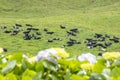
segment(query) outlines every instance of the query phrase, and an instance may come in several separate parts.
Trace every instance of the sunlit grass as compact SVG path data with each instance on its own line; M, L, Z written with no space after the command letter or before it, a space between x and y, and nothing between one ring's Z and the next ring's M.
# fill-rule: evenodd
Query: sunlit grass
M96 33L108 34L112 36L115 36L120 37L120 11L119 4L120 4L119 0L117 0L110 2L112 0L106 0L106 1L103 5L103 1L105 0L97 0L99 1L95 3L91 3L92 0L76 0L72 6L72 2L71 0L68 4L67 0L60 1L60 3L55 1L56 0L53 0L50 2L55 4L49 4L49 1L46 3L43 1L42 3L40 0L41 5L40 6L38 5L39 1L38 2L34 0L33 6L30 9L31 4L32 5L28 0L22 1L24 2L19 3L14 0L13 3L19 4L18 5L16 8L12 8L16 5L11 5L12 3L9 3L5 5L6 6L1 5L0 26L5 25L9 26L13 26L15 23L19 23L23 25L24 28L25 26L25 24L28 23L32 24L35 27L40 29L44 38L40 40L33 40L27 41L23 40L22 36L23 34L21 33L16 36L11 36L4 34L1 30L0 33L0 46L8 48L8 52L10 53L15 52L22 52L26 53L35 54L40 50L41 50L53 47L61 47L61 45L65 44L68 38L65 31L70 29L73 28L78 28L80 32L76 37L70 37L80 41L81 41L82 44L76 45L72 47L68 47L64 48L69 52L73 54L70 55L85 53L86 52L93 52L91 53L95 54L99 53L98 48L94 49L89 49L85 46L84 41L85 39L90 37ZM47 28L52 31L56 31L54 32L58 33L52 36L48 36L43 32L43 28ZM62 41L50 43L47 42L47 39L50 39L57 36L58 36L63 39L62 40ZM120 45L118 44L113 44L112 46L108 48L108 51L113 51L119 49ZM60 30L59 25L64 25L68 28L65 30ZM2 9L4 10L4 8L8 9L10 5L13 11L2 11ZM81 1L81 5L79 7L79 5ZM15 10L18 10L18 12L15 12ZM22 4L24 3L29 3L27 4ZM21 8L20 5L23 5ZM48 4L47 6L44 5ZM20 7L20 11L19 9Z

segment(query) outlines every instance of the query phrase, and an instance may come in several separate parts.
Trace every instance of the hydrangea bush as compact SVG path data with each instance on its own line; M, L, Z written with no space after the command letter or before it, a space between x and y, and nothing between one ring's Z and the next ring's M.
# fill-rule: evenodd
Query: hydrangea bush
M9 54L5 54L1 49L0 54L0 79L3 80L120 80L120 52L107 52L102 54L104 55L100 56L94 56L93 54L89 53L82 54L77 57L69 57L69 53L68 53L62 48L52 48L44 50L40 51L36 56L29 57L31 56L21 53L16 53L11 55Z

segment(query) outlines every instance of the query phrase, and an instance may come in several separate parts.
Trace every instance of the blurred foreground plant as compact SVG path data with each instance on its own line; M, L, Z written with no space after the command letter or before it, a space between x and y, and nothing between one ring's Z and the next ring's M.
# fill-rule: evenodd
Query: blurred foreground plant
M103 56L99 57L95 56L90 53L82 54L78 57L69 57L69 55L64 49L60 48L52 48L37 52L39 53L35 56L31 56L21 53L15 53L11 55L12 54L5 54L2 52L0 54L4 56L0 56L0 79L3 80L42 80L119 80L120 78L120 59L119 57L120 53L116 52L114 52L104 53ZM117 56L113 55L116 54Z

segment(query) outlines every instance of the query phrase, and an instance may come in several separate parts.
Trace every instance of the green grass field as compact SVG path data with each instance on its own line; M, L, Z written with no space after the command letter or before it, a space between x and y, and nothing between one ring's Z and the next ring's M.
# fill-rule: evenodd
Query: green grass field
M92 37L95 33L108 34L108 35L120 37L120 0L0 0L0 26L4 26L5 25L10 27L16 24L17 23L22 24L24 28L26 23L32 24L34 27L39 28L42 33L43 38L40 40L28 40L30 41L23 40L22 36L22 32L16 36L14 36L6 35L1 29L0 32L0 45L1 47L5 47L8 49L8 53L22 52L25 53L35 54L40 50L41 50L53 47L61 47L61 45L65 44L68 38L72 38L82 42L82 44L77 44L71 47L66 47L65 49L72 55L79 54L87 52L93 52L91 53L96 54L99 52L98 48L93 49L89 49L85 46L84 42L86 38L88 38ZM67 37L65 31L73 28L78 28L80 33L75 37ZM114 44L110 47L108 47L107 51L116 51L120 49L120 43L116 43L118 44ZM51 35L53 36L46 35L43 31L44 28L47 28L52 31L56 31L54 32L58 34ZM47 40L58 36L63 40L61 41L56 41L52 43L48 43ZM68 28L65 30L59 29L59 25L64 25Z

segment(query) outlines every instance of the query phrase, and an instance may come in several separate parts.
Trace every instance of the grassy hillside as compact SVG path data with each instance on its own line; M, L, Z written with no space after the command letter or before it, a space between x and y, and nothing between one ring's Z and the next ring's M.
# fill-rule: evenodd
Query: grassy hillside
M89 11L90 9L90 12L97 8L110 6L112 7L112 5L114 6L115 4L118 5L118 9L119 7L119 0L73 0L75 1L71 0L0 0L0 10L1 16L8 17L13 17L26 18L31 17L29 18L34 17L40 17L53 16L58 15L71 14L75 11L76 12L82 13L81 12ZM108 10L111 8L107 8Z
M25 24L28 23L32 24L34 27L39 28L42 33L44 38L41 40L34 40L26 41L21 38L23 36L22 31L19 35L15 36L12 36L4 34L3 31L0 31L0 46L8 48L9 53L18 51L20 52L31 53L35 54L40 50L53 47L61 47L61 45L65 44L65 43L69 37L66 37L65 32L65 31L59 29L59 25L64 25L67 27L66 31L72 28L78 28L80 32L76 37L70 37L76 39L82 42L82 44L73 46L74 47L70 47L64 48L68 51L72 53L78 54L84 52L92 52L95 54L99 53L98 49L90 49L86 48L85 44L83 44L85 39L91 37L95 33L110 34L108 35L120 37L120 1L118 0L0 0L0 26L4 26L5 25L10 27L17 23L22 24L25 28ZM57 36L58 36L62 38L62 42L46 43L47 39L50 39ZM42 29L47 28L52 31L54 31L58 34L51 36L46 35ZM120 45L118 44L114 44L106 50L110 51L119 50Z

